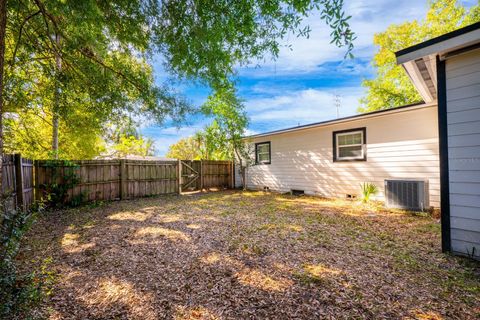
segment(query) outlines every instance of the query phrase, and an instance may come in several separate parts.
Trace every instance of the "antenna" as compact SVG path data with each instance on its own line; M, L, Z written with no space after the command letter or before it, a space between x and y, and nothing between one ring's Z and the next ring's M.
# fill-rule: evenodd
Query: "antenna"
M340 114L339 115L339 110L341 106L341 96L337 93L335 91L334 96L334 104L336 108L337 119L338 119Z

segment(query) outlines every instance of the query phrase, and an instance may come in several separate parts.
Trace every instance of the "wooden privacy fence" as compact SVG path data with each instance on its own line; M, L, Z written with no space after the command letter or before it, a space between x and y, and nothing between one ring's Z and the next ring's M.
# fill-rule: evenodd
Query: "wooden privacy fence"
M234 184L233 163L229 161L155 161L133 160L86 160L82 161L44 160L33 161L17 155L3 155L2 194L7 196L6 208L20 207L26 209L30 207L34 201L48 198L61 202L81 202L122 199L131 199L139 197L177 193L195 190L233 188Z
M67 186L64 202L74 201L94 201L124 199L130 199L139 197L173 193L178 192L178 161L152 161L130 160L97 160L75 161L35 161L36 181L37 191L36 196L37 200L51 192L52 186Z
M186 190L197 190L215 188L233 188L233 164L228 161L161 161L121 160L54 161L50 160L35 161L35 171L36 199L38 200L52 192L52 188L56 188L56 192L65 192L65 197L60 200L64 202L79 201L83 202L122 199L131 199L139 197L177 193L182 193L182 185L189 183Z
M2 194L5 198L5 209L8 210L19 208L25 209L30 207L34 200L33 169L33 160L22 158L20 154L8 154L3 155L2 170Z

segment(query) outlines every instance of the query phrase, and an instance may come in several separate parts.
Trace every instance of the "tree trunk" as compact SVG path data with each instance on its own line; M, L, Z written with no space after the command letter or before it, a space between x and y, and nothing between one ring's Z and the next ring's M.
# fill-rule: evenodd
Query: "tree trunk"
M245 191L247 190L246 181L246 172L247 168L246 164L244 167L243 163L243 159L240 155L236 147L234 147L234 157L233 161L235 161L235 154L238 159L240 167L240 171L242 183L242 187L243 191Z
M241 167L242 186L243 191L246 191L247 190L246 179L246 171L247 167Z
M56 69L55 90L54 94L52 122L52 149L54 158L58 160L59 131L59 122L60 100L60 76L62 69L62 63L60 54L59 50L60 46L60 35L56 34L55 39L57 46L55 55Z
M3 186L2 185L3 159L3 124L4 102L4 72L5 50L6 27L7 17L7 0L0 0L0 199L3 199L3 195L1 191ZM0 205L3 206L3 200ZM2 212L3 214L3 207Z

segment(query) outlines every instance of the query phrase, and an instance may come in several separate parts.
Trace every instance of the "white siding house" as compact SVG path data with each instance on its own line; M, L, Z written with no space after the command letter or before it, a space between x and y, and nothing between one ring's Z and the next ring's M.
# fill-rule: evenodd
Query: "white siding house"
M438 107L441 177L442 244L443 250L480 259L480 22L442 36L397 52L397 62L403 65L413 82L426 101L438 101Z
M435 104L427 105L423 104L387 110L319 123L251 136L248 141L257 145L258 164L248 168L247 175L247 188L262 190L266 188L273 191L286 192L293 190L303 190L306 194L342 198L360 195L362 182L371 182L378 186L379 192L376 199L384 201L384 183L386 179L411 179L428 181L430 205L436 207L440 205L439 161L437 116L437 108ZM241 180L237 173L236 182L239 187Z

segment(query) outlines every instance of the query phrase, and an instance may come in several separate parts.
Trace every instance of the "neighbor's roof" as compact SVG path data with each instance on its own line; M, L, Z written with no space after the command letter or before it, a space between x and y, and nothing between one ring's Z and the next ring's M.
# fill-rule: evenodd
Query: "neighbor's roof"
M172 161L176 159L174 159L165 157L151 156L130 155L125 155L127 156L119 156L121 157L115 156L102 156L96 157L96 159L103 160L126 159L124 160L136 160L155 161Z
M274 135L303 130L320 127L341 123L375 117L402 112L415 110L430 107L435 106L435 104L426 104L422 102L398 107L370 112L337 119L330 120L292 127L284 129L278 130L257 134L252 135L244 137L245 139L252 138Z
M462 28L396 52L397 63L402 64L407 73L418 91L426 103L432 102L437 99L437 80L436 69L437 59L444 60L467 51L480 48L480 22Z

